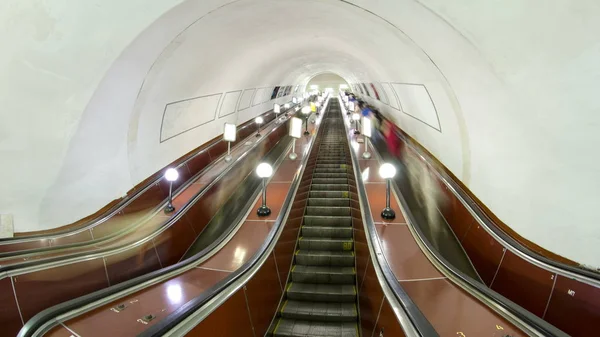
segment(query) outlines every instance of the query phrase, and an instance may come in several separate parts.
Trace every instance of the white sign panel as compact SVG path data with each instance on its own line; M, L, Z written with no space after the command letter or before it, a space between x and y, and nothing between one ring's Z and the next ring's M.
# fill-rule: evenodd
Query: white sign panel
M11 214L0 214L0 238L12 238L14 235L14 228L13 215Z
M278 104L274 104L273 110L276 114L280 113L280 105Z
M224 131L223 138L225 141L234 142L236 141L236 125L234 124L229 123L225 123L224 127Z
M354 102L350 101L349 103L348 101L348 110L352 112L354 111L355 107Z
M370 138L371 137L372 123L370 118L364 117L362 119L362 128L361 133L365 136Z
M303 122L300 118L292 117L290 120L289 135L297 139L301 138L302 132L302 126Z

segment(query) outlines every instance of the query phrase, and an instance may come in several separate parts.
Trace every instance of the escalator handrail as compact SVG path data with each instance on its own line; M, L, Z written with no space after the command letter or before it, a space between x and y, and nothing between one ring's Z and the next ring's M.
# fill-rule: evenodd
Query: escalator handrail
M509 250L516 255L541 268L568 278L576 280L600 289L600 273L579 267L574 266L550 259L532 250L515 239L497 226L494 221L490 219L477 203L464 191L456 181L445 172L441 172L431 163L435 161L427 154L416 146L401 133L397 133L407 146L417 153L421 158L457 198L469 212L481 227L505 248Z
M150 327L142 333L137 337L163 336L182 322L194 313L206 305L219 294L226 299L232 295L251 277L257 272L273 249L279 235L288 216L307 163L310 156L306 155L303 159L299 170L294 177L282 206L280 212L266 238L253 256L245 263L234 272L205 291L199 296L189 301L160 321ZM317 137L313 137L306 152L310 153ZM213 309L222 303L212 303Z
M397 280L391 268L385 259L385 255L381 246L370 209L364 183L360 174L360 167L356 153L350 146L351 140L350 132L346 132L347 136L357 188L365 232L370 250L374 268L382 273L383 280L380 277L380 283L383 281L389 287L396 302L391 300L390 303L408 337L414 336L431 337L439 335L428 320L406 292ZM345 110L343 105L343 101L339 99L340 108L342 115ZM346 123L344 121L345 126L348 127Z
M4 266L0 266L0 279L18 274L28 273L56 266L70 264L96 257L98 257L107 252L114 254L129 249L134 246L138 246L152 239L167 229L182 217L187 211L191 207L201 198L202 198L209 189L226 176L227 173L234 167L254 149L262 142L254 142L251 147L235 159L207 185L202 187L202 189L184 205L170 218L161 226L147 236L132 243L125 244L118 247L111 247L102 249L92 252L83 252L66 257L58 256L42 260L32 260ZM278 127L270 129L269 133L263 135L260 139L267 139L270 134L276 131ZM279 115L285 115L285 121L290 117L283 113Z
M157 175L155 178L148 182L141 188L128 195L122 200L99 216L84 223L74 228L69 228L51 233L47 234L37 234L6 238L0 238L0 245L9 244L13 244L33 241L45 238L49 239L69 235L73 235L82 232L98 225L109 219L135 200L154 185L161 181L165 177L162 175ZM179 168L198 156L208 151L222 141L222 138L217 138L208 145L197 152L189 156L180 163L174 167ZM243 124L235 131L238 132L254 125L253 119L251 119ZM281 112L279 116L283 115L293 110L296 104L290 103L290 108ZM262 116L267 115L273 112L272 108L261 115ZM276 114L274 121L279 117Z
M40 253L44 253L52 251L71 248L100 243L112 239L117 235L123 235L133 230L154 215L157 211L161 210L165 201L163 200L160 204L153 209L148 215L140 219L136 220L137 224L120 230L114 235L109 235L97 240L93 240L72 244L37 248L28 250L16 251L14 255L2 256L7 253L0 253L0 258L11 257L18 258L25 255L30 255ZM0 261L0 275L5 271L40 264L47 262L57 261L66 257L62 255L54 258L38 260L24 261L9 265L2 265L2 261ZM218 163L222 159L219 157L204 168L173 192L173 197L175 197L182 191L194 183L195 179ZM295 105L290 108L282 112L268 124L277 124L281 118L280 116L285 116L288 112L293 111ZM70 254L67 258L80 256L86 253L74 254ZM205 190L208 186L204 186L199 192L200 193ZM254 147L251 147L243 153L251 151ZM270 111L262 115L271 113ZM9 269L3 268L11 266Z
M411 211L397 184L394 181L391 185L400 202L404 216L410 229L416 233L416 236L420 242L427 250L445 269L451 273L450 278L454 281L457 279L462 281L457 283L466 291L474 295L472 291L465 288L463 284L465 283L481 295L488 306L492 306L497 312L504 313L508 312L524 323L526 328L535 332L540 336L549 337L568 337L568 335L552 325L498 293L470 277L456 268L440 254L426 238L421 226L415 225L418 222ZM511 316L506 318L513 319Z
M20 331L17 337L27 337L40 336L55 325L57 317L80 308L108 297L116 295L120 298L139 290L138 288L144 289L152 285L170 278L182 272L182 270L207 256L215 249L220 246L231 233L232 228L230 231L224 233L212 243L201 251L190 257L175 264L137 277L56 305L40 312L29 320ZM253 193L253 197L248 198L245 209L251 208L254 204L255 198L260 192L261 188L257 187ZM234 160L225 171L229 171L234 164L241 161L245 157L248 152L246 152ZM246 212L241 212L233 223L239 223L245 216ZM256 143L252 148L257 147ZM127 294L120 294L125 291ZM171 220L176 221L173 217ZM290 117L286 116L286 120Z

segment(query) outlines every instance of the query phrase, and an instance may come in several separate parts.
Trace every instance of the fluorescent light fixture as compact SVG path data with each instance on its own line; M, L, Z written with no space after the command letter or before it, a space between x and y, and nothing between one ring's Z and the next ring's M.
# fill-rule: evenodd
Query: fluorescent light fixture
M368 181L370 172L370 168L368 166L361 174L362 178L363 183L364 182Z
M278 104L274 104L273 110L276 114L280 113L280 105Z
M289 135L294 138L298 139L301 138L302 132L302 126L303 122L302 119L296 117L292 117L290 120Z
M371 137L372 123L370 118L364 117L363 116L362 122L361 129L362 127L361 133L365 136L370 138Z
M231 123L226 123L224 124L224 128L223 139L226 141L231 142L235 142L236 140L236 125Z
M354 111L355 107L355 106L354 102L350 101L349 103L348 101L348 110L350 111Z

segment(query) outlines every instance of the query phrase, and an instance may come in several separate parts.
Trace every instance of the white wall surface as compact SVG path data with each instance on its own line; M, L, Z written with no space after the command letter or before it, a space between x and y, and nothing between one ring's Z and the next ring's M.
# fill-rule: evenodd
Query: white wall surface
M36 230L67 224L97 210L170 161L221 132L222 122L249 118L270 107L269 101L220 118L161 143L160 124L167 103L189 98L278 85L299 84L301 89L316 75L325 72L337 73L350 83L379 81L389 101L384 110L404 129L430 150L505 222L523 236L552 251L582 263L600 266L600 228L594 206L600 204L600 165L597 153L600 104L594 95L600 85L600 22L600 6L596 0L515 0L499 1L385 0L377 1L297 0L77 1L8 0L0 3L0 37L4 49L0 56L0 94L2 117L0 127L1 175L12 177L0 186L0 213L13 213L16 231ZM390 92L392 83L412 83L425 85L438 113L440 131L408 115L423 114L421 119L433 123L431 112L425 110L420 99L405 114ZM251 105L253 99L242 92L239 106Z

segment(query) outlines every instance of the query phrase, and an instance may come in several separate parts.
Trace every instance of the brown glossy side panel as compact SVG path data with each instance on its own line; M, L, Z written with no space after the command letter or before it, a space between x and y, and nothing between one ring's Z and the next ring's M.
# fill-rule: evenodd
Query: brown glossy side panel
M359 288L361 287L364 279L365 271L370 260L369 252L365 234L363 230L358 229L354 229L355 262L356 266L356 271L357 283ZM353 221L357 221L354 218Z
M462 242L463 247L468 256L479 275L486 285L489 287L498 269L498 266L504 254L505 248L501 245L492 237L479 225L473 225L466 234Z
M189 332L185 336L194 337L204 337L208 336L215 337L229 337L233 336L240 337L254 337L243 289L240 289L224 303Z
M364 336L371 336L376 324L377 319L384 295L376 275L372 262L369 260L364 280L359 292L359 305L362 334Z
M500 293L521 306L539 317L543 317L544 312L547 305L556 275L530 264L516 255L509 251L506 252L496 276L491 286L492 289Z
M440 336L461 336L460 331L465 336L495 336L499 337L509 335L513 337L526 336L515 327L477 300L460 290L446 279L437 279L433 280L409 282L400 282L403 288L433 326Z
M154 245L158 254L162 266L169 266L178 262L193 242L195 238L195 234L186 217L182 217L171 226L154 239L153 238Z
M549 305L544 318L550 323L574 337L581 337L598 335L598 325L600 322L600 289L592 286L559 276L558 275Z
M52 246L57 246L80 242L89 241L93 239L90 230L85 230L83 231L75 234L52 239L50 240Z
M220 141L220 142L211 148L210 148L208 152L211 159L212 160L214 160L218 158L227 151L227 142L223 141Z
M277 272L276 264L272 253L257 273L246 285L246 295L250 314L256 336L262 336L266 333L274 313L276 311L282 291L279 281L279 276Z
M190 173L194 175L198 173L204 169L205 167L209 165L211 161L209 156L208 151L205 151L191 159L186 164Z
M406 280L436 278L444 277L429 261L419 248L406 225L386 225L378 224L376 227L379 237L386 259L396 278L401 281Z
M133 213L137 213L141 211L147 211L154 208L154 207L162 202L167 196L161 188L159 184L155 184L138 197L125 207L121 210L124 214Z
M375 337L381 336L404 337L405 335L399 322L387 299L383 299L383 303L377 320L377 324L375 325L374 334Z
M62 325L58 325L52 329L48 332L43 335L46 337L70 337L75 336L69 330L65 329Z
M155 249L152 241L150 241L121 253L108 256L105 258L108 276L110 280L110 284L113 285L150 272L159 269L161 266Z
M288 275L295 249L299 230L302 223L302 218L288 219L286 225L281 234L274 248L274 252L276 259L281 281L285 286Z
M447 187L438 181L438 185L445 196L445 201L438 206L443 216L454 232L459 241L463 240L468 230L474 225L476 221L465 207Z
M86 294L103 288L108 286L104 265L101 259L96 259L76 263L47 270L44 270L24 275L20 275L13 278L19 304L23 318L26 321L41 310L60 303Z
M34 249L46 247L50 246L50 241L47 239L43 239L39 240L19 243L5 244L0 245L0 253L17 251L22 250Z
M18 332L22 327L22 323L15 299L11 281L11 278L0 279L0 331L2 331L2 335L11 336L16 336Z
M211 287L229 275L229 273L218 271L198 269L193 269L164 282L151 286L112 303L103 306L67 321L63 323L79 335L87 337L123 336L135 336L166 317L175 310ZM147 325L137 321L149 313L157 317ZM119 312L112 311L111 308L122 303L127 307Z

